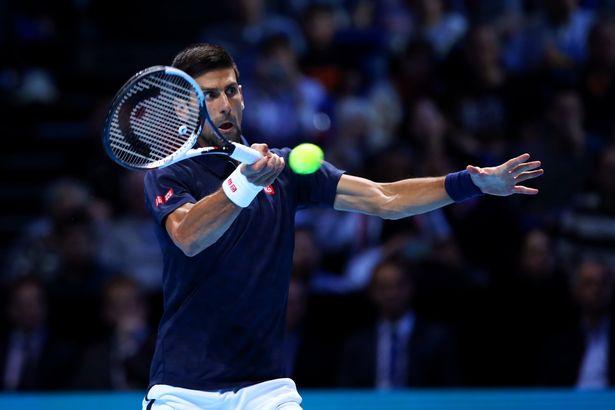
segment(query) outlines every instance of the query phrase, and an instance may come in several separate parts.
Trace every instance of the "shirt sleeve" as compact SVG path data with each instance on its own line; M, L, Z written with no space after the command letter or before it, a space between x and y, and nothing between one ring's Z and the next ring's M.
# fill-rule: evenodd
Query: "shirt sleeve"
M187 178L183 177L181 171L167 168L150 171L145 175L144 188L146 208L158 223L162 225L166 217L176 209L186 203L197 203L191 192L190 188L187 183Z
M337 191L337 186L344 171L337 168L333 165L324 160L321 166L316 172L310 174L300 175L290 171L296 181L296 187L297 203L299 208L304 208L318 206L333 207ZM284 148L281 152L285 158L286 162L288 163L289 148Z

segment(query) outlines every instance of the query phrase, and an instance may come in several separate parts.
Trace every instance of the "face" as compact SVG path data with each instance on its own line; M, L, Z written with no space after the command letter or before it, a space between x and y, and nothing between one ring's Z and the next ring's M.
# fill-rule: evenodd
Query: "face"
M35 329L42 324L46 316L46 307L42 288L38 285L33 283L28 283L19 287L11 297L9 307L9 316L11 321L15 327L27 332Z
M305 314L306 306L306 301L305 286L300 280L292 279L289 286L287 313L287 329L292 331L300 325Z
M404 314L408 307L411 295L411 289L409 281L401 267L391 263L389 263L379 267L373 274L374 276L370 288L370 295L372 300L378 309L381 316L386 319L391 320L396 320Z
M575 273L574 295L577 302L584 312L590 314L599 314L605 311L611 303L611 282L608 270L603 265L593 262L583 262L577 269Z
M550 237L543 231L535 230L528 233L523 244L523 250L521 260L524 270L530 275L537 279L542 276L550 274L555 263L553 255Z
M237 79L233 68L228 68L207 72L195 78L202 90L205 96L206 104L207 109L213 123L224 137L231 141L239 142L241 134L241 127L243 104L243 98L241 87L237 82ZM204 126L201 137L201 144L206 145L216 145L216 139L213 132L209 126Z
M145 321L145 306L136 288L130 285L123 284L119 284L110 288L105 296L105 308L104 312L106 320L113 325L120 325L123 320L135 320L141 322Z

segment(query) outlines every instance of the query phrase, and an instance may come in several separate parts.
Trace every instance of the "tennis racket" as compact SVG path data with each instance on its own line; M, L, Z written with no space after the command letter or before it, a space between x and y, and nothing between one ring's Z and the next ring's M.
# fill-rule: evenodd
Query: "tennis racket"
M121 88L114 98L105 122L102 139L107 154L118 164L131 170L141 170L161 168L185 159L201 155L211 154L226 155L243 163L251 164L263 157L258 151L240 144L230 141L220 134L207 113L204 94L195 80L183 71L168 66L153 66L137 73ZM219 145L193 149L205 123L212 128Z

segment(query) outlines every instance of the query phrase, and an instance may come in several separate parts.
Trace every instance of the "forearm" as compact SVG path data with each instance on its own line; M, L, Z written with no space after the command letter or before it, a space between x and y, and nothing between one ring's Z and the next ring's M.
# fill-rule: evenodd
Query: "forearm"
M193 204L187 204L179 208L167 218L166 227L174 243L188 256L194 256L213 244L226 232L242 210L242 208L232 203L221 189Z
M397 219L430 211L444 206L454 202L447 193L444 186L445 177L407 179L391 183L377 183L361 178L344 175L338 185L335 203L335 209L347 211L359 212L388 219Z
M398 219L414 215L425 213L445 206L454 202L447 193L444 185L445 177L429 177L403 180L392 183L381 184L383 193L385 200L382 207L383 217L387 219Z

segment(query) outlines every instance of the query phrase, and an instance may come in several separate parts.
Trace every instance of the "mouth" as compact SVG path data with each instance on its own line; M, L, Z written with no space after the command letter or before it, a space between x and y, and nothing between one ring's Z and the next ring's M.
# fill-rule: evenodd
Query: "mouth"
M229 120L218 125L218 128L221 132L225 133L229 133L230 132L234 129L234 124L231 122Z

